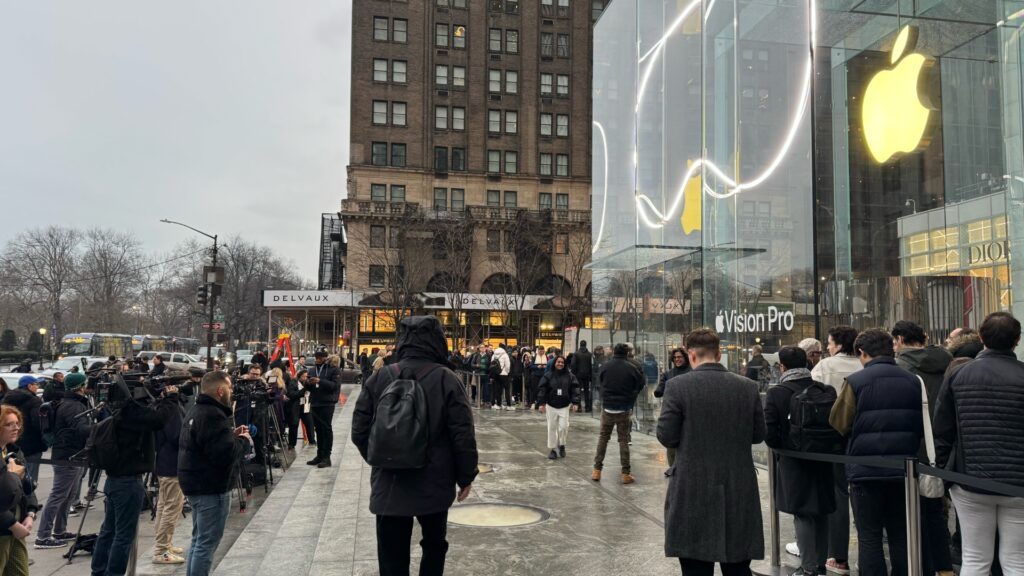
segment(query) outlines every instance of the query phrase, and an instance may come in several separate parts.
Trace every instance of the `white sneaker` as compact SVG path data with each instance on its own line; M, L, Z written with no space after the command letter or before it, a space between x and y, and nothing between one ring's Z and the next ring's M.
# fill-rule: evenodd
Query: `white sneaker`
M492 404L492 409L498 411L496 410L501 410L501 407L497 404Z
M791 542L786 544L785 548L788 553L796 557L800 557L800 551L798 546L796 542Z

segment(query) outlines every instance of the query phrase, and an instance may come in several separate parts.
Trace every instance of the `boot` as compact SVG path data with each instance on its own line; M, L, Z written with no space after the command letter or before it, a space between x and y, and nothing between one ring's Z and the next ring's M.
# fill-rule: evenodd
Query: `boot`
M565 447L566 446L563 445L559 446L559 456L563 458L565 457L566 453Z
M558 455L554 449L552 449L548 455L548 459L552 460L556 460L558 457Z
M593 481L600 481L601 479L602 474L601 470L595 469L592 471L592 475L591 477Z
M318 468L327 468L333 466L329 457L325 457L315 466Z
M635 482L635 478L630 474L626 473L627 474L622 474L622 483L623 485L627 485L631 484Z
M314 466L320 464L323 459L319 456L317 456L311 460L306 462L307 465Z

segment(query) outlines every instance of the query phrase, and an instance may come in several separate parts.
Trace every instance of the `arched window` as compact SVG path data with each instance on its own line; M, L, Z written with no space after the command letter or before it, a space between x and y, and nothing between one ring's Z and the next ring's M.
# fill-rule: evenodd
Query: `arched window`
M495 273L485 279L481 286L481 294L507 294L516 292L516 281L512 275L505 273Z

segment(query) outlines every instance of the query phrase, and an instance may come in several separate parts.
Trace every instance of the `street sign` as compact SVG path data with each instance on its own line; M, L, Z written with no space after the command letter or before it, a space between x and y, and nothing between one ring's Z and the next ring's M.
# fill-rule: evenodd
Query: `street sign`
M215 322L222 323L225 321L225 316L222 314L215 314L214 319Z
M223 330L223 326L224 326L222 322L216 322L212 324L207 323L203 323L202 326L203 329L211 329L215 331Z

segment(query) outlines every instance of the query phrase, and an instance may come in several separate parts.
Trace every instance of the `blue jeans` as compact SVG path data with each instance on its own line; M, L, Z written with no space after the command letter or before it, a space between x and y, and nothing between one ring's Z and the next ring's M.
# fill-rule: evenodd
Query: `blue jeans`
M120 576L125 574L132 547L135 543L139 518L145 497L145 492L140 476L107 476L103 490L106 497L104 502L105 516L95 546L91 564L91 576Z
M203 495L188 495L192 508L192 538L186 564L186 576L207 576L210 572L213 560L213 556L223 535L231 501L230 491L221 494Z

